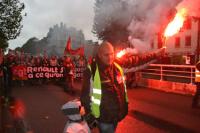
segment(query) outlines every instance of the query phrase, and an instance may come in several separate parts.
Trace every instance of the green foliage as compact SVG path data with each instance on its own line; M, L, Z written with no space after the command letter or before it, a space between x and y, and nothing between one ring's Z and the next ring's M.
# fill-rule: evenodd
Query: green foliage
M24 45L23 45L21 49L25 52L29 53L36 54L37 50L36 52L36 47L35 46L37 45L38 39L35 37L30 38Z
M23 11L25 7L23 3L22 3L18 0L2 0L0 3L0 37L1 43L0 47L4 48L8 46L7 43L8 40L15 39L18 35L19 37L20 32L22 28L21 22L22 20L22 11Z
M8 46L8 43L6 38L5 38L3 33L2 35L0 31L0 48L4 49L5 51Z

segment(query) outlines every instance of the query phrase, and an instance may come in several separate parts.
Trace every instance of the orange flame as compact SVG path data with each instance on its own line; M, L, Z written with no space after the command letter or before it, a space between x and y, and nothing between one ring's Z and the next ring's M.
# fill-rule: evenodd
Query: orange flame
M125 51L121 50L122 51L118 52L116 56L118 57L116 58L121 58L124 54L125 56Z
M182 9L178 11L174 18L168 25L165 31L164 35L165 37L172 36L177 33L178 33L180 29L183 25L184 22L186 18L187 12L185 8L182 8Z

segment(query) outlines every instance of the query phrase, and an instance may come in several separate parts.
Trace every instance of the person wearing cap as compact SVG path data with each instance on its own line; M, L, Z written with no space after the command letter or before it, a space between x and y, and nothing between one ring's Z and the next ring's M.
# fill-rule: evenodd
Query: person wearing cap
M112 44L105 40L100 46L97 52L97 56L95 58L85 71L84 76L81 95L81 102L84 107L85 111L87 115L91 115L94 119L98 121L98 127L101 133L114 133L117 127L119 121L125 118L128 112L128 99L127 95L125 79L123 70L122 66L126 65L130 65L134 66L139 64L140 66L146 62L150 61L159 57L163 50L153 53L148 53L143 55L131 57L127 59L123 59L123 61L118 60L118 61L115 60L114 51Z
M68 119L68 120L65 126L63 133L89 133L91 132L88 126L86 121L83 118L83 116L85 113L82 106L81 107L81 102L78 100L73 100L71 101L70 101L63 105L61 109L65 116L66 115Z

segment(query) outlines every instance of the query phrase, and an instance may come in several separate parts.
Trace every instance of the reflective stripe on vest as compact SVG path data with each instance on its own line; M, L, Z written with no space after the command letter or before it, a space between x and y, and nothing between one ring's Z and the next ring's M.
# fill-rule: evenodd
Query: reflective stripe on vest
M122 77L122 79L124 86L125 92L126 102L128 102L128 99L126 85L125 76L122 68L121 67L121 66L114 62L115 65L119 70Z
M99 118L100 114L100 108L102 92L101 87L100 75L99 72L98 65L96 65L96 69L94 77L94 80L92 80L92 75L90 81L91 87L90 85L91 89L90 87L91 104L91 112L95 118ZM126 86L125 82L124 75L122 68L116 63L114 63L115 65L119 70L121 75L122 75L124 87L125 89L126 101L128 102L127 92L126 90ZM88 65L88 67L90 70L91 72L91 66Z
M93 77L91 76L90 82L91 86L90 86L91 88L90 89L91 105L91 111L92 115L96 118L99 118L100 114L100 110L99 107L100 109L101 99L101 85L99 72L98 65L96 65L96 69L94 77L94 80L92 80ZM88 67L90 70L91 72L91 66L88 66Z

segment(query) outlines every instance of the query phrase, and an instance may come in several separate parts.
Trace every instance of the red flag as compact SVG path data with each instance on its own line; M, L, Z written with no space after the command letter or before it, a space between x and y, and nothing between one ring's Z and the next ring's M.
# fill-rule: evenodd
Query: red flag
M65 55L68 53L70 53L71 49L71 37L69 35L66 45L64 52L64 56Z
M82 56L84 55L84 47L82 47L78 49L78 54Z
M75 49L77 50L70 50L70 54L74 55L78 55L83 56L84 54L84 47L80 47L80 48Z

